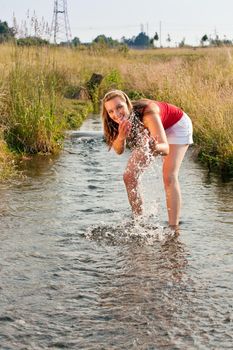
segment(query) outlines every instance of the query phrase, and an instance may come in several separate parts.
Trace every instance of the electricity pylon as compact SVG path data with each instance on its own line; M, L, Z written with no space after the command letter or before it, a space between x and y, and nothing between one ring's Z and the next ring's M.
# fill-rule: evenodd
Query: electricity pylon
M67 0L54 0L54 8L53 15L50 38L52 37L54 43L56 44L62 41L64 42L65 41L70 44L72 39L71 31L68 17L67 8Z

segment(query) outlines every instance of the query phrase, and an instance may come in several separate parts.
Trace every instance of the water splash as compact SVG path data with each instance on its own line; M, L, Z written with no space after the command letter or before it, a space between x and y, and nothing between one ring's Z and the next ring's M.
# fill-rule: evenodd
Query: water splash
M177 237L177 233L173 230L167 227L164 227L155 222L152 217L148 219L144 217L139 217L136 219L128 220L124 221L120 224L112 224L110 225L103 222L98 225L88 227L84 235L88 240L93 240L99 243L110 245L122 245L129 244L144 245L165 244Z
M133 210L136 213L143 211L144 216L157 215L158 213L158 202L156 194L160 191L156 191L152 200L150 197L150 206L145 206L146 201L145 199L145 195L147 188L151 189L155 189L155 179L157 180L160 174L162 174L161 157L154 155L154 147L157 142L156 138L152 137L148 131L135 113L131 113L129 120L131 121L132 125L131 131L127 139L127 143L132 150L126 171L127 176L129 179L126 183L127 190ZM160 187L164 188L160 180ZM148 175L152 175L149 180L148 179Z

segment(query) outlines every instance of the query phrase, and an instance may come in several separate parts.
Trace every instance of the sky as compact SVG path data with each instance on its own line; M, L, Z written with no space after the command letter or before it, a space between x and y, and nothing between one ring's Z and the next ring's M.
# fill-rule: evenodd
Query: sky
M152 37L157 31L160 37L161 43L164 46L168 45L167 38L169 33L171 38L171 42L170 46L177 46L185 37L185 44L198 45L203 34L213 37L217 35L221 38L233 39L233 23L232 19L233 9L233 0L114 0L67 0L67 10L72 36L77 37L83 42L90 42L99 35L103 34L114 39L120 40L123 36L130 38L137 35L142 31ZM25 20L28 28L34 11L39 22L42 22L42 18L51 27L54 5L54 0L0 0L0 21L7 21L9 26L13 26L13 15L15 16L18 26L22 29L22 24Z

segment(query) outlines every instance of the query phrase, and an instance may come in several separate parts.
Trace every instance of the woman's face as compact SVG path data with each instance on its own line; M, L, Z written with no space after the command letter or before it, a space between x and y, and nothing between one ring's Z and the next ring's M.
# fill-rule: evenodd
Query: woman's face
M121 98L122 97L117 96L106 102L105 103L105 107L107 111L110 118L114 121L119 124L123 119L128 117L130 113L129 109L126 102Z

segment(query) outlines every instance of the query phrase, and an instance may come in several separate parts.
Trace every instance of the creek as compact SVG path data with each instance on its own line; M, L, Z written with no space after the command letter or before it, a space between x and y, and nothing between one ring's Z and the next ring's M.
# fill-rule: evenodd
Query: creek
M166 208L161 176L161 158L157 159L143 179L144 196L148 215L144 222L133 224L122 177L129 154L127 150L121 157L108 150L100 134L101 125L98 117L93 115L86 120L80 131L92 132L87 136L78 132L67 133L64 151L57 157L38 157L24 162L21 167L26 176L24 180L0 186L1 201L0 206L1 233L0 256L0 339L1 349L104 349L108 350L117 349L233 349L233 182L224 183L193 160L192 149L188 151L180 172L180 181L182 185L183 203L180 236L175 239L167 240L163 228L166 224Z

